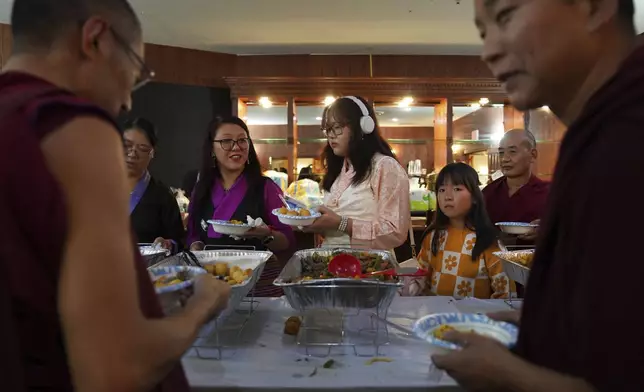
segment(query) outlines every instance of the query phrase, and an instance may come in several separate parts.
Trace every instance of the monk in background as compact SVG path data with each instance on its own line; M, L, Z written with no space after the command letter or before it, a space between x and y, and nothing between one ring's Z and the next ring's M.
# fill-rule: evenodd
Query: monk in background
M521 222L538 224L544 212L550 184L538 178L532 171L532 167L538 156L535 139L532 133L527 130L519 129L512 129L505 133L499 144L498 152L502 172L504 176L494 181L483 189L487 211L493 224L500 222ZM533 233L521 236L519 244L528 244L536 240L536 229Z
M465 348L442 356L434 356L434 362L469 390L569 392L604 391L644 391L644 314L641 310L641 289L638 283L644 274L639 245L644 237L642 198L636 187L644 182L644 154L622 153L626 147L644 145L644 46L635 47L634 5L632 0L475 0L476 25L484 44L482 58L505 89L513 106L521 110L536 109L546 104L569 127L562 144L537 244L537 249L521 314L506 314L504 319L520 324L519 339L513 353L486 337L455 332L450 338Z

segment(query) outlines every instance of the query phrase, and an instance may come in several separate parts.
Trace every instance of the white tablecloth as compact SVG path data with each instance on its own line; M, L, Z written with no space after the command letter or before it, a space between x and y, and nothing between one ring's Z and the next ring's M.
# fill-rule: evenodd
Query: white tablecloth
M285 319L298 314L283 299L259 299L259 304L237 339L225 338L231 333L221 333L222 340L231 339L236 341L234 347L224 348L220 359L201 359L193 348L183 359L184 368L192 389L196 391L237 390L327 390L332 389L375 390L412 390L455 391L462 390L445 374L438 380L429 373L432 349L429 345L392 327L388 327L390 344L380 348L380 356L389 358L393 362L378 362L367 365L368 357L356 356L351 348L335 347L329 356L336 362L332 369L326 369L322 366L329 358L307 356L303 347L297 345L294 337L283 334ZM396 297L389 310L388 321L407 328L419 317L427 314L443 312L486 312L510 308L502 301L455 300L450 297L418 297L412 298ZM209 358L217 357L219 352L210 348L201 348L198 353ZM197 345L203 345L203 340L198 340Z

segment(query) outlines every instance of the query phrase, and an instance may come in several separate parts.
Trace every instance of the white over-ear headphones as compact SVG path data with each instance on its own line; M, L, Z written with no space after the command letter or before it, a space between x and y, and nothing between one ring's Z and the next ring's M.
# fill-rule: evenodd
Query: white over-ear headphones
M360 123L361 129L364 134L371 134L375 129L375 122L373 118L369 114L367 106L358 98L354 96L345 96L341 98L346 98L352 100L360 109L362 113L362 118L361 116Z

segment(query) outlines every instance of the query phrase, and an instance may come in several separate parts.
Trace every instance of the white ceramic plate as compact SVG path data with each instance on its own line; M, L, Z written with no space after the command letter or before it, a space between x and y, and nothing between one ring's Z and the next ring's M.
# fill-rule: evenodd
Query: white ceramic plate
M279 213L279 209L274 209L272 212L273 215L277 216L280 222L289 226L302 227L311 225L315 220L321 216L321 214L313 209L308 211L312 214L309 216L292 216ZM298 211L301 209L297 209Z
M239 224L231 223L227 221L215 220L210 220L206 222L211 225L214 231L220 234L229 235L234 235L236 236L244 234L251 229L251 226L247 224Z
M499 222L495 224L500 228L500 230L508 234L521 235L529 234L534 231L534 229L538 227L538 225L534 224L519 222Z
M451 342L436 338L433 332L442 325L449 325L460 332L473 332L497 340L505 346L509 348L513 347L516 343L518 336L518 329L515 325L490 319L488 316L482 314L464 313L440 313L425 316L419 319L413 324L412 329L413 333L419 338L439 348L450 350L457 350L461 347Z

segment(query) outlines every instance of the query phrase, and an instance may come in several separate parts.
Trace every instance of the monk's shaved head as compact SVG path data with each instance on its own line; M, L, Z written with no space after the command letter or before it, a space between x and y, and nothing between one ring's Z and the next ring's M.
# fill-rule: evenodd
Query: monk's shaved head
M517 128L509 130L505 133L501 141L500 145L512 145L517 146L521 145L524 146L530 150L536 149L536 140L534 136L530 131L524 129Z
M14 52L26 52L51 48L54 43L70 30L80 28L87 19L92 16L101 16L113 24L126 27L120 30L140 34L141 28L139 20L127 0L14 0L11 18L11 25L14 42ZM133 40L136 37L124 37Z

